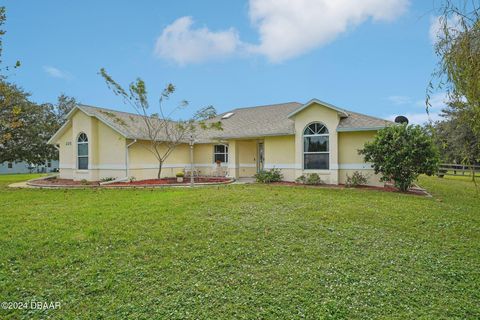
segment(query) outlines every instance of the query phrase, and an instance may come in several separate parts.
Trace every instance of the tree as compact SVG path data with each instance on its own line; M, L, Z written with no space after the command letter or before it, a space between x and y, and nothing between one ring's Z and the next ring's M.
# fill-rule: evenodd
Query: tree
M472 125L473 118L471 114L472 110L467 106L465 102L457 102L454 104L450 103L448 107L442 111L441 116L445 119L437 122L433 125L434 138L441 155L442 161L449 163L470 164L477 164L480 160L480 143L479 138L473 131L473 123Z
M157 177L160 179L163 164L178 145L183 143L187 143L195 139L198 129L205 130L211 129L218 130L222 129L220 122L208 121L217 115L214 106L209 106L196 111L191 119L183 120L173 120L172 116L180 109L188 106L188 102L184 101L167 113L164 104L175 92L175 86L170 83L164 88L159 98L157 112L151 112L150 105L147 94L146 83L140 78L130 84L127 91L120 85L102 68L99 73L104 79L108 87L112 90L114 94L122 97L125 103L129 104L144 122L146 135L149 139L149 146L148 150L154 155L158 162L158 170Z
M2 73L0 76L0 163L7 161L11 162L18 161L24 161L34 164L42 164L48 159L56 159L58 156L58 152L53 146L47 145L47 141L55 132L61 124L64 111L71 106L72 98L63 96L57 107L49 104L38 105L29 100L30 95L19 87L7 81L7 76ZM4 7L0 7L0 27L4 24L6 17ZM1 62L2 37L6 32L0 29L0 64ZM0 66L0 73L4 71L9 71L9 67ZM17 61L14 67L15 69L21 64Z
M427 90L427 113L430 106L430 97L434 90L445 90L449 99L448 108L442 116L446 119L435 126L435 132L438 136L436 141L448 142L447 149L440 149L450 153L447 157L451 157L452 151L459 152L454 158L460 158L463 164L474 164L478 159L478 152L480 140L480 7L480 0L466 0L456 1L446 0L439 10L440 15L438 19L439 29L438 37L435 46L435 51L440 60Z
M46 159L54 159L58 157L58 151L52 146L46 145L48 140L58 128L58 124L57 119L50 105L38 105L28 100L29 95L16 86L5 81L0 81L0 162L26 161L35 164L40 164L44 163Z
M405 192L409 189L420 174L432 175L436 172L438 165L438 152L434 145L433 140L427 129L419 126L403 124L401 125L395 125L379 130L374 140L365 144L363 149L359 150L359 154L363 155L365 161L373 163L373 168L376 174L382 174L381 181L388 181L393 180L396 187Z

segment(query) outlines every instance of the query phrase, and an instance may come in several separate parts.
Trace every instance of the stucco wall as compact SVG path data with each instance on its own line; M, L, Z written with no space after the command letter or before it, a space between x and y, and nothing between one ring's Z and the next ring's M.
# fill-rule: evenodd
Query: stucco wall
M294 181L295 179L295 136L290 136L265 137L264 144L265 142L265 169L270 169L275 168L280 169L286 181Z
M80 180L85 179L91 181L99 180L106 177L119 178L125 176L125 138L112 129L96 119L91 117L78 110L71 119L71 124L56 142L59 146L60 163L59 168L61 178ZM88 152L89 156L88 165L88 170L77 170L77 140L80 133L86 133L88 140Z
M319 174L322 180L330 184L338 184L338 135L336 129L338 125L340 118L337 111L331 109L315 103L294 116L296 137L295 138L295 178L305 173L315 173ZM326 126L329 132L329 170L303 170L303 131L311 122L320 122Z
M339 151L338 155L339 161L339 183L344 184L346 181L347 175L351 176L357 170L367 177L369 185L379 186L383 186L383 182L380 181L380 176L374 174L371 164L365 163L362 156L358 154L358 150L362 149L365 143L372 140L377 132L375 131L360 131L356 132L340 132L338 136L339 146Z

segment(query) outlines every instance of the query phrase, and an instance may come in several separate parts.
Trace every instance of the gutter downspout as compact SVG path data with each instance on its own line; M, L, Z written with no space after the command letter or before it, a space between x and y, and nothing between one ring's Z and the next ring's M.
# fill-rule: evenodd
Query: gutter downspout
M126 177L128 180L129 174L129 149L133 144L137 142L137 139L133 139L135 140L126 145L126 151L125 155L126 165Z

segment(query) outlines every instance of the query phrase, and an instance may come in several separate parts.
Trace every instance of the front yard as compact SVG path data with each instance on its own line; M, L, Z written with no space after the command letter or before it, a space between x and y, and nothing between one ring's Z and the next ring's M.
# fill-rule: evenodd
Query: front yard
M0 318L43 319L49 317L53 319L120 319L124 318L147 319L207 319L380 318L470 318L480 318L480 201L471 182L451 179L422 178L420 184L432 193L433 198L367 190L313 188L255 185L235 185L194 188L109 190L105 189L70 190L7 189L6 185L26 176L0 176L0 302L61 302L61 308L53 310L0 310Z

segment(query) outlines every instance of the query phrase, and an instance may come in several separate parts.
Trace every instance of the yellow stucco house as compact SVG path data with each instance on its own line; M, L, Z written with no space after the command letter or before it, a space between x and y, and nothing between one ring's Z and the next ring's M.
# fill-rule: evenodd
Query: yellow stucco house
M345 110L318 100L314 99L304 104L294 102L246 108L239 108L219 115L213 121L221 121L223 130L208 130L201 132L194 145L193 154L194 169L201 175L217 175L220 168L226 175L234 178L251 177L259 170L277 168L281 170L286 181L293 181L304 173L318 173L324 182L331 184L343 184L347 175L359 170L367 176L370 185L383 185L373 171L370 164L365 163L357 151L368 141L372 139L378 130L392 123L389 121ZM60 169L60 178L94 181L104 178L119 178L134 177L138 180L157 178L158 162L149 150L149 141L145 132L144 123L139 115L84 105L78 105L69 114L66 122L48 142L59 149ZM190 148L187 142L175 148L164 164L161 176L172 177L177 173L190 167Z

